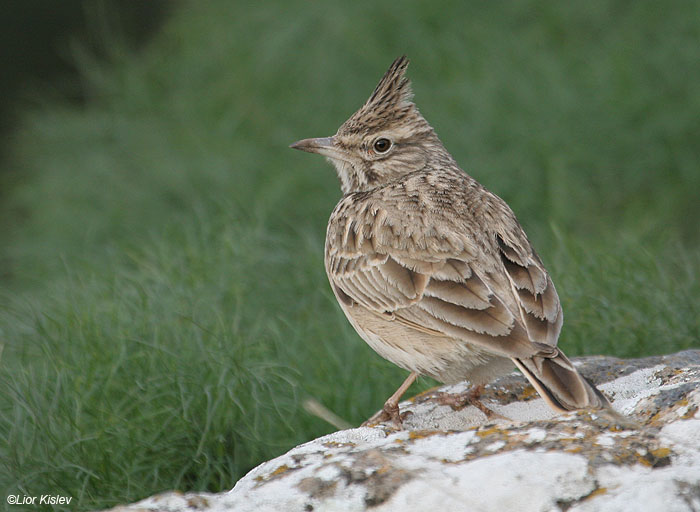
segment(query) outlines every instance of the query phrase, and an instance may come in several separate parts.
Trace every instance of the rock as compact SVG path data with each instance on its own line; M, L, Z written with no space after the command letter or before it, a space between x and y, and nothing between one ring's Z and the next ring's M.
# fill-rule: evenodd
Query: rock
M490 511L696 511L700 508L700 350L689 350L673 355L631 360L597 357L576 359L577 367L609 396L615 410L630 419L607 412L579 411L559 416L552 413L520 374L510 374L487 387L484 403L510 420L488 420L482 412L470 406L456 411L435 401L437 391L459 392L464 385L448 386L423 393L400 405L402 411L411 411L404 423L406 431L393 431L387 424L340 431L304 444L256 468L243 477L230 492L218 494L163 494L114 510L127 511L354 511L467 510Z

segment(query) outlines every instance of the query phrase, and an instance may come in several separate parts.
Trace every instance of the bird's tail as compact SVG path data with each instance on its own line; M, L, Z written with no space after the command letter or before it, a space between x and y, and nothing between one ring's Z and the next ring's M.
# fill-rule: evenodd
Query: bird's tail
M529 358L513 358L514 363L527 378L536 390L551 407L558 412L587 408L610 408L611 406L607 398L591 383L579 373L567 357L558 349L551 347L547 347L548 350Z

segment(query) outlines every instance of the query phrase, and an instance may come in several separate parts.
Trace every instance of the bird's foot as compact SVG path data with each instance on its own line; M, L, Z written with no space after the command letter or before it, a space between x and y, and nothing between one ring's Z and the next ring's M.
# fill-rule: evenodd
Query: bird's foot
M398 403L393 403L388 401L388 402L384 404L383 408L362 423L361 426L372 426L381 423L390 422L395 429L399 430L403 430L403 420L413 412L407 411L401 414L399 411Z
M360 426L370 426L377 423L390 421L397 430L403 430L403 426L402 419L413 413L407 412L402 415L399 412L398 403L402 396L418 377L418 373L413 371L409 375L397 390L386 401L382 409L376 413L367 420Z
M440 405L448 405L454 410L459 410L469 405L473 406L483 412L488 419L503 419L507 420L510 419L490 409L480 400L480 396L483 390L484 386L475 386L464 392L455 394L440 392L437 396L437 400Z

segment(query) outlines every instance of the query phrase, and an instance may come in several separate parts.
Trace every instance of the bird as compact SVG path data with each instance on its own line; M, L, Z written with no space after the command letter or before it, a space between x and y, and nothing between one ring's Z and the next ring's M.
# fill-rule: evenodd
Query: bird
M404 54L393 62L365 103L330 137L304 139L291 144L291 148L325 156L334 166L343 195L330 215L325 240L325 269L333 292L344 314L362 339L379 355L411 373L367 424L388 421L402 429L398 401L420 374L447 384L468 380L472 387L444 403L477 406L488 415L493 412L478 399L486 384L518 367L542 398L556 412L610 407L608 400L591 382L584 378L557 345L563 322L562 308L553 281L509 205L462 170L415 105L410 82L405 74L409 61Z

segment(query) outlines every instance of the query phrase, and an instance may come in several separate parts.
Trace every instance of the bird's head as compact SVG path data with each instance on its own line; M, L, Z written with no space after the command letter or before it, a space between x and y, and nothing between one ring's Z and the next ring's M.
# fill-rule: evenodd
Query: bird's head
M305 139L294 143L289 147L327 156L335 167L344 194L367 190L389 183L406 174L423 169L436 159L451 159L432 128L422 116L413 102L409 80L404 75L409 62L404 55L394 61L363 106L341 125L336 134L330 137Z

